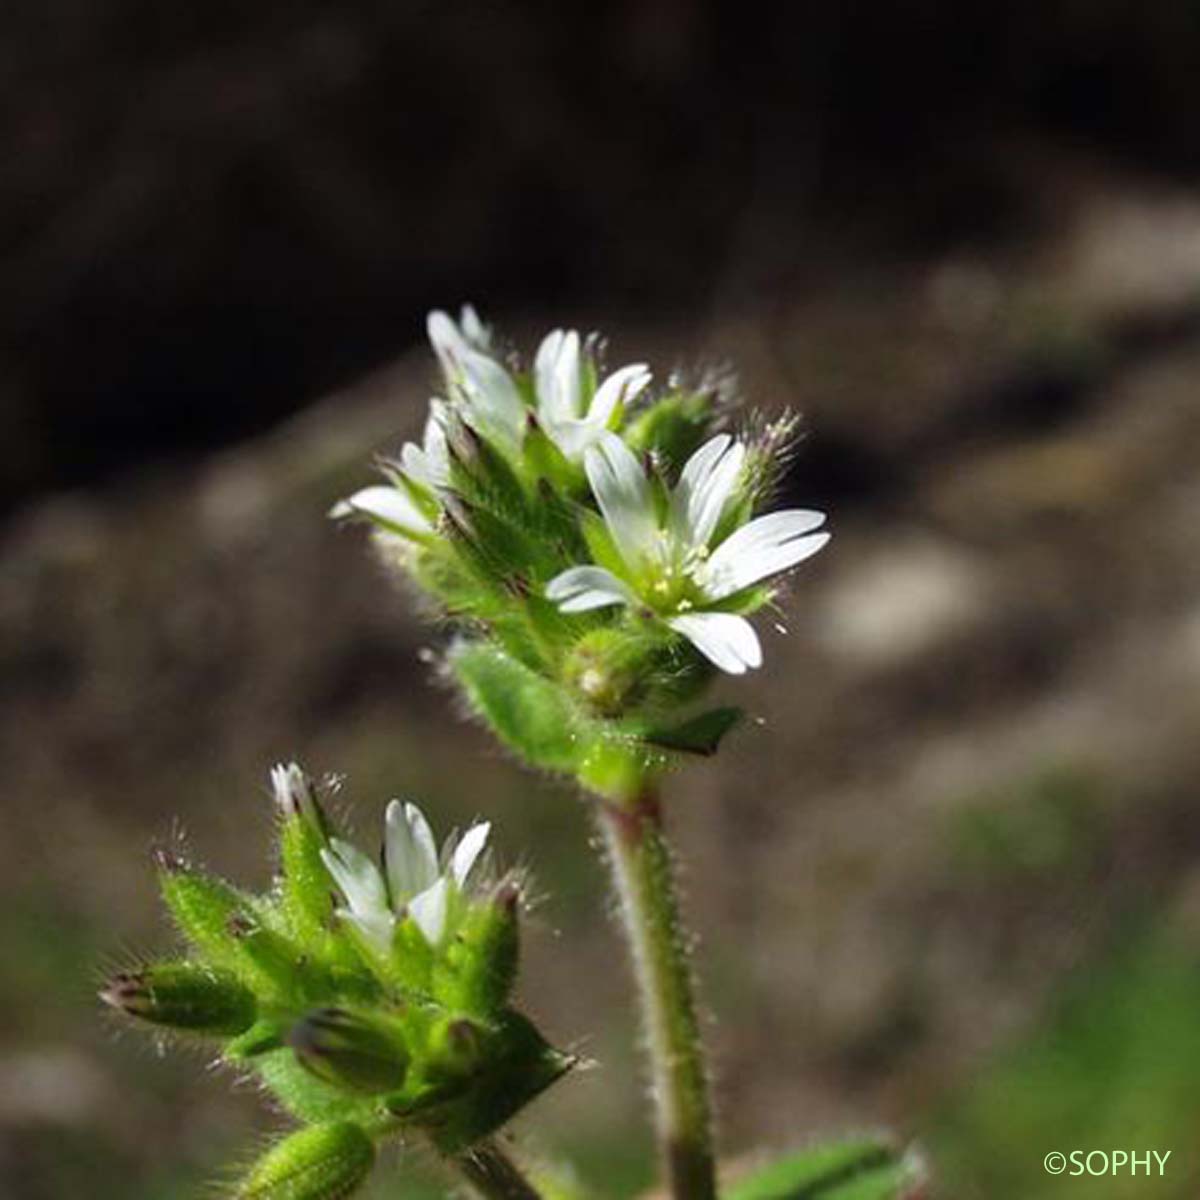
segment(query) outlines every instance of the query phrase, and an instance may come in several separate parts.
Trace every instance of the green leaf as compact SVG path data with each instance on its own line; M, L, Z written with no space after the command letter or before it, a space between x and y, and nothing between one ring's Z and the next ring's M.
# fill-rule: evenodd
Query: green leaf
M673 726L657 727L648 730L641 735L643 740L657 746L685 753L708 756L715 753L725 735L743 719L744 711L735 707L721 707L706 712Z
M570 773L576 770L592 740L583 719L559 687L491 645L465 641L451 651L450 663L474 710L492 728L505 745L534 766Z
M858 1138L811 1146L774 1161L733 1185L726 1193L726 1200L918 1200L923 1181L916 1166L894 1143L882 1138Z

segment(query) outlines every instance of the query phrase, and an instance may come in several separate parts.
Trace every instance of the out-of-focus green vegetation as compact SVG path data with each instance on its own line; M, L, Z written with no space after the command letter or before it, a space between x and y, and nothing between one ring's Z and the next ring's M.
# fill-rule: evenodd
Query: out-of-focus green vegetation
M1185 1200L1200 1188L1200 1160L1195 1133L1200 1106L1200 952L1195 945L1176 946L1151 937L1133 940L1100 962L1081 970L1063 988L1040 1027L994 1057L994 1064L939 1105L929 1127L928 1147L942 1175L945 1194L968 1200L1052 1200L1075 1188L1098 1200L1128 1200L1149 1195ZM1066 1167L1073 1175L1051 1176L1042 1164L1048 1153L1135 1151L1143 1163L1150 1150L1167 1156L1161 1177L1154 1157L1134 1175L1126 1164L1107 1175L1080 1175L1074 1162Z

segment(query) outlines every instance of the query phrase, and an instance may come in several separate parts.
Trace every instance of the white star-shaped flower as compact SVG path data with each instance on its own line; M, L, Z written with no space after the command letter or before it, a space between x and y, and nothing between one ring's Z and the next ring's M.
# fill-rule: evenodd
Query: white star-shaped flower
M355 925L373 946L383 953L390 951L397 921L408 914L431 945L437 945L445 935L452 893L463 890L487 843L491 825L486 822L475 823L459 838L453 834L446 842L440 857L428 822L415 804L392 800L385 813L384 870L353 845L335 837L320 855L347 902L337 913Z
M592 390L592 373L585 369L588 363L577 331L552 331L543 339L535 357L533 372L539 420L549 436L567 458L576 461L608 431L615 414L640 394L650 382L652 376L645 363L630 364L614 372Z
M721 608L742 591L813 556L830 540L828 532L815 532L825 521L824 513L802 509L782 510L752 519L713 544L720 524L736 493L745 459L746 447L725 433L712 438L689 457L664 509L657 505L652 482L635 456L619 437L606 433L584 454L585 471L622 566L620 574L596 565L571 567L548 583L546 595L565 612L581 612L617 605L639 606L652 611L720 669L736 675L761 665L763 653L756 633L746 618Z

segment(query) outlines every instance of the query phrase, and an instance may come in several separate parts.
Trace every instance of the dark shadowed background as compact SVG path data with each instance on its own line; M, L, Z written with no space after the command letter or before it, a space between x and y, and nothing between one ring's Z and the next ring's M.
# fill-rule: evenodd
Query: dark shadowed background
M148 849L180 827L208 865L251 883L266 882L267 768L281 756L344 775L359 835L373 832L390 795L418 796L443 824L493 816L502 853L535 869L541 899L531 920L523 995L550 1032L598 1061L520 1122L519 1135L542 1151L571 1154L602 1196L630 1195L651 1177L632 1013L583 805L566 789L521 773L458 716L421 655L439 640L376 569L362 537L323 520L330 501L370 478L370 457L418 430L434 373L421 337L426 308L469 300L527 351L552 324L604 329L614 363L647 357L662 379L675 365L731 359L754 403L803 410L808 433L787 498L830 510L836 541L795 579L786 635L769 632L767 668L726 691L760 717L722 755L672 783L726 1144L734 1159L822 1134L888 1124L920 1142L954 1200L1046 1200L1073 1186L1103 1200L1198 1194L1200 1102L1200 405L1200 9L1181 0L727 6L668 0L602 6L392 3L160 5L133 0L43 0L0 15L0 506L0 795L0 1195L20 1199L195 1196L276 1121L249 1090L102 1018L92 997L97 976L170 938L157 913ZM1049 1150L1172 1150L1164 1179L1052 1179L1040 1166ZM374 1196L426 1195L406 1162Z

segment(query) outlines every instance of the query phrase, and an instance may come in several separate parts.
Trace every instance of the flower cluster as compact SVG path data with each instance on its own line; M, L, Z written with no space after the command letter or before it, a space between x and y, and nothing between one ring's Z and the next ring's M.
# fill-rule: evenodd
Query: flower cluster
M158 855L162 896L187 944L187 953L120 973L110 980L101 997L113 1008L166 1030L217 1040L223 1060L253 1074L304 1127L274 1146L247 1175L236 1194L246 1200L347 1196L368 1176L379 1139L404 1130L422 1132L444 1155L464 1154L572 1066L572 1058L551 1048L528 1020L510 1006L518 959L519 881L512 875L497 878L487 865L488 824L476 824L438 853L428 823L414 804L388 806L381 872L362 851L336 835L317 793L298 767L290 764L271 772L279 820L280 877L270 895L250 895L166 852Z
M697 694L714 669L737 675L762 664L761 644L747 617L773 600L777 578L825 545L824 514L803 508L756 513L769 496L795 422L787 416L744 439L720 430L729 417L721 388L706 382L692 388L676 380L655 391L648 366L638 362L605 372L599 339L557 329L543 339L530 365L499 350L491 333L469 306L457 322L441 311L430 314L427 330L441 369L442 394L432 400L421 445L411 443L383 467L386 483L365 488L335 506L334 516L364 518L374 526L385 555L432 597L463 633L449 660L473 703L514 748L539 764L575 771L597 742L623 739L680 749L673 731L660 729L661 719ZM563 764L530 745L529 730L571 724L580 752ZM535 712L552 694L558 694L556 717ZM496 696L485 676L505 692Z

